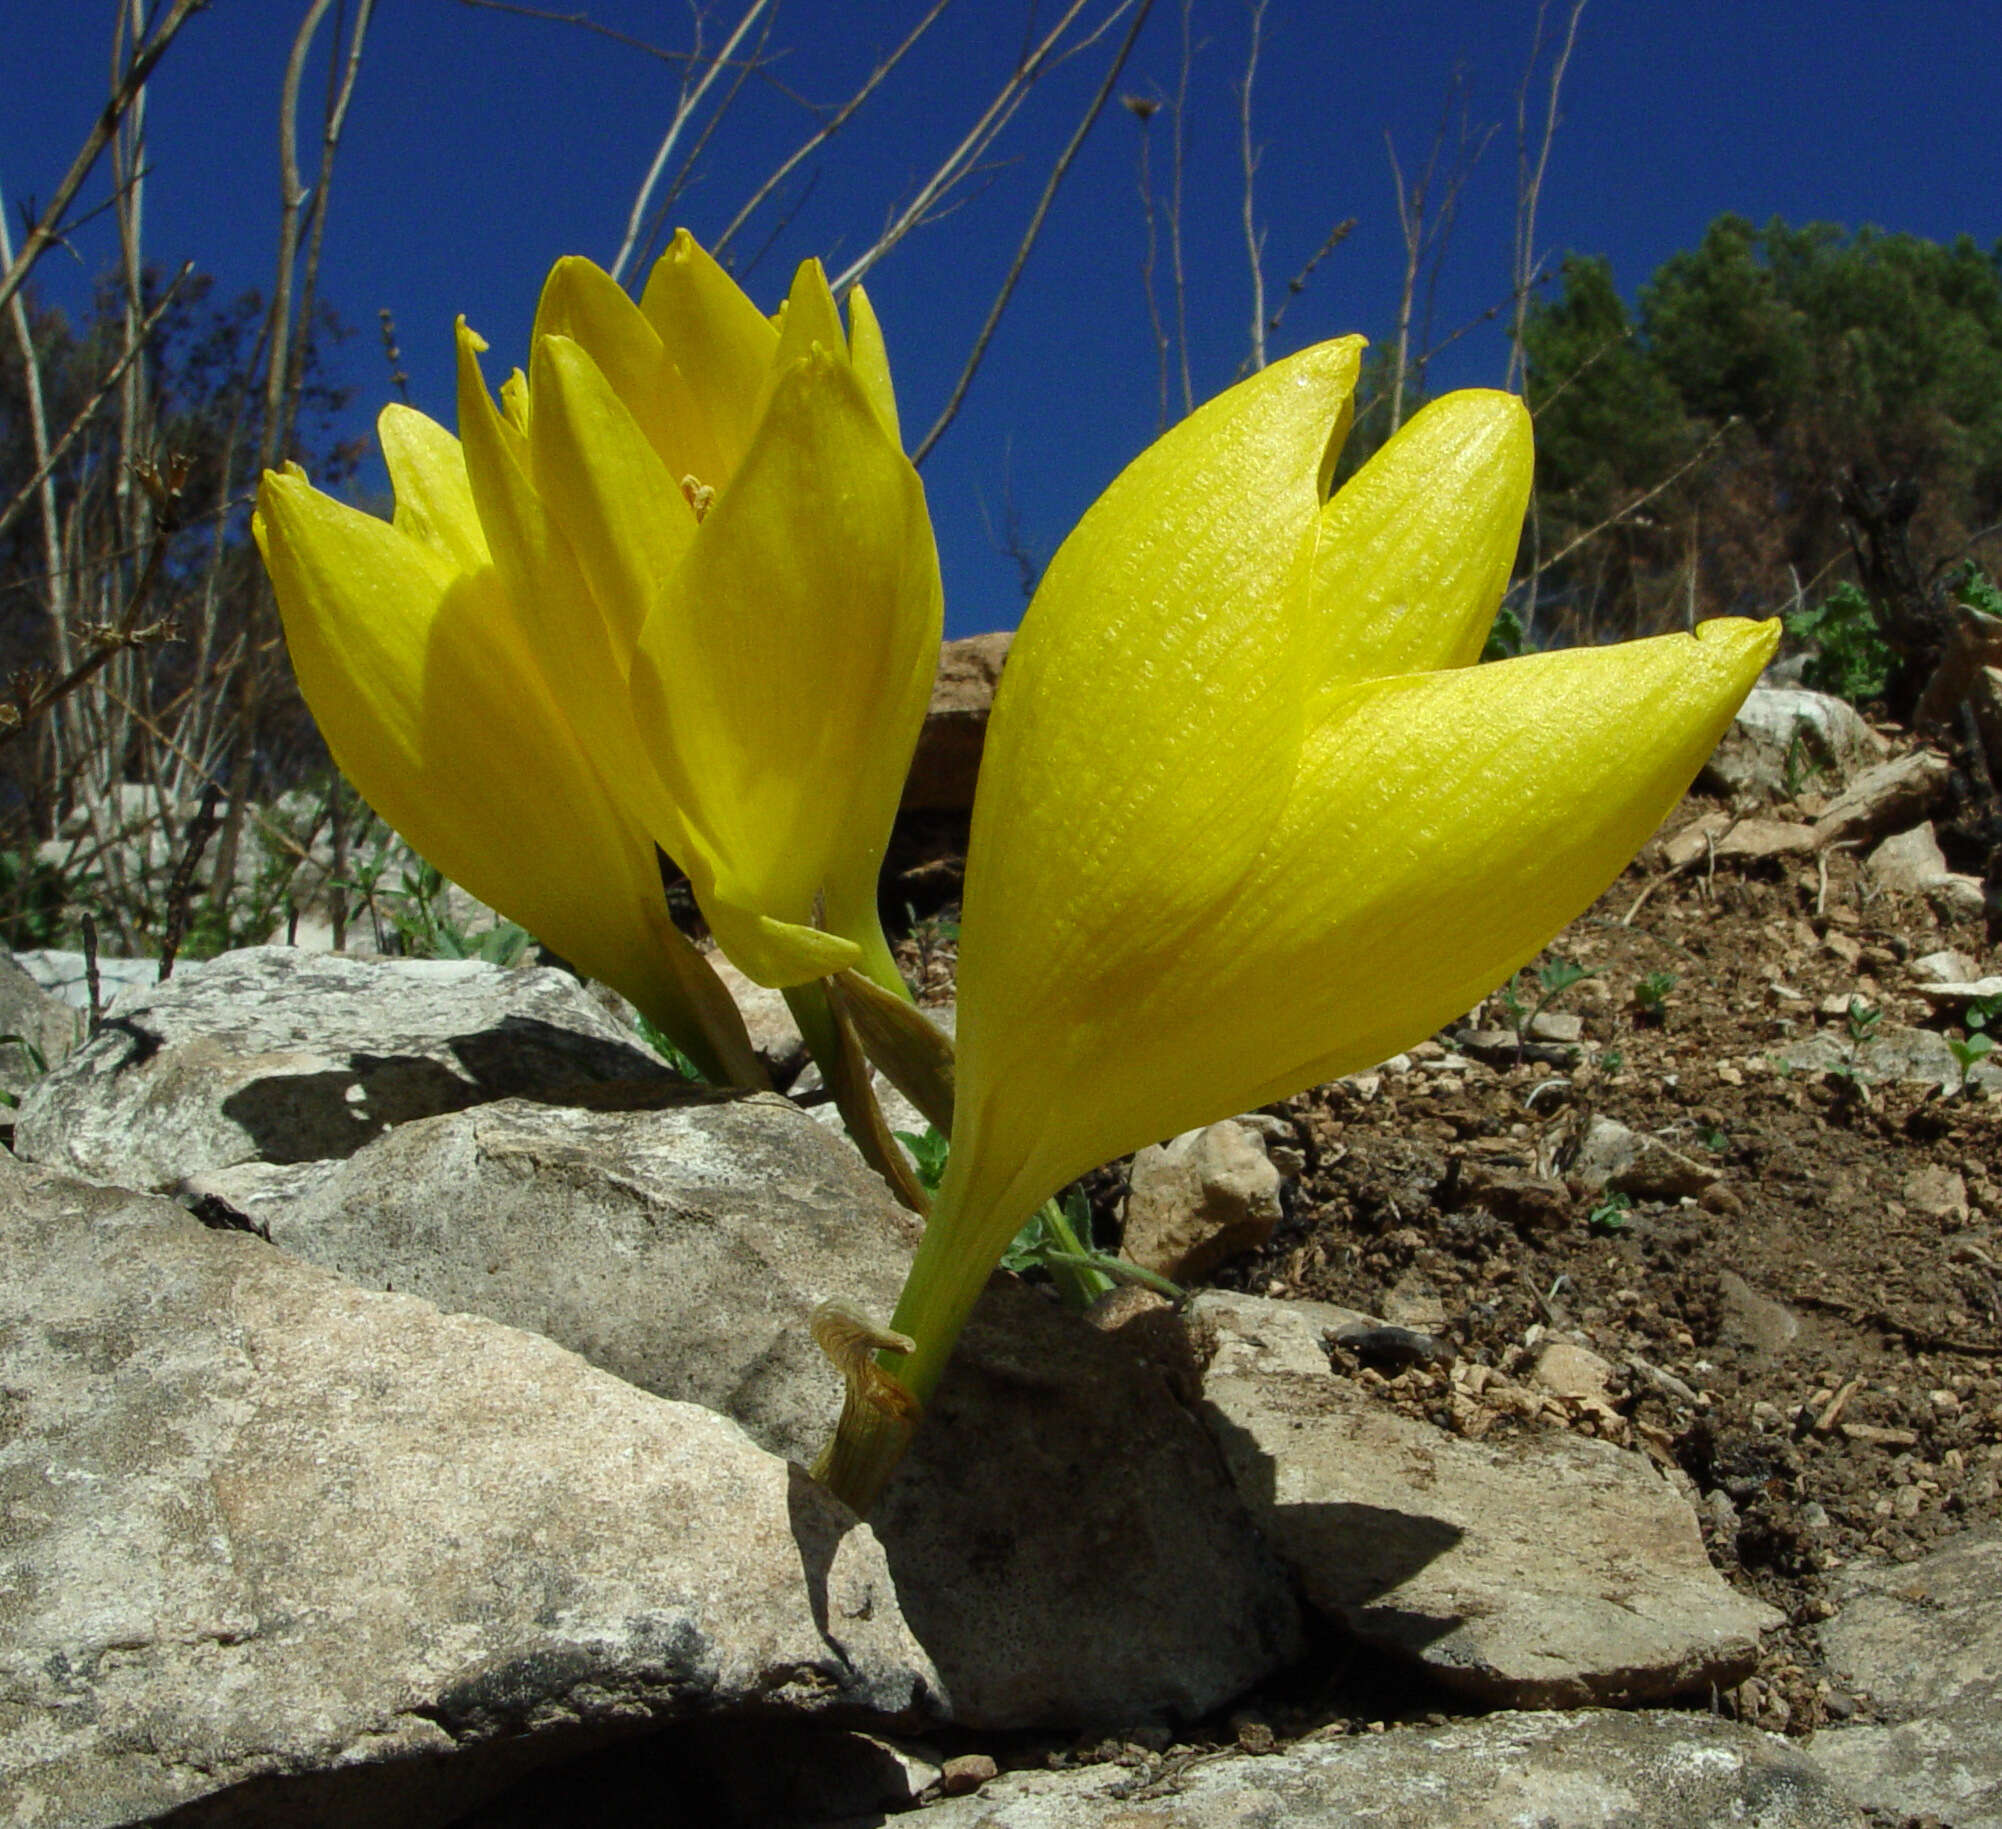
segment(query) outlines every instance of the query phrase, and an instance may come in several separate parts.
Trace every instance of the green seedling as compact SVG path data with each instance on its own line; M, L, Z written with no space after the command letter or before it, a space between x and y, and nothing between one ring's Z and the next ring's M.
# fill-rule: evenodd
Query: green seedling
M46 1058L42 1050L27 1036L11 1034L0 1034L0 1047L15 1046L23 1051L36 1075L46 1075L49 1070ZM18 1108L20 1101L18 1096L0 1087L0 1103L9 1108Z
M642 1039L681 1077L694 1084L703 1084L703 1076L699 1068L673 1041L669 1036L643 1014L636 1014L636 1028Z
M1947 1045L1959 1071L1958 1093L1962 1098L1972 1097L1972 1072L1995 1050L1996 1042L1993 1030L2002 1024L2002 994L1972 1000L1965 1013L1964 1022L1968 1032L1966 1039L1948 1038Z
M1588 1230L1596 1234L1611 1235L1625 1230L1629 1224L1633 1203L1625 1193L1614 1192L1606 1195L1592 1208L1587 1220Z
M1668 996L1676 988L1678 981L1675 975L1663 970L1656 970L1646 974L1635 983L1633 990L1633 1002L1643 1020L1659 1022L1664 1018Z
M1859 996L1851 996L1844 1016L1850 1041L1859 1045L1868 1041L1877 1033L1882 1014L1881 1010L1868 1006Z
M1697 1133L1699 1140L1705 1148L1714 1154L1722 1154L1729 1146L1728 1134L1721 1125L1709 1124L1700 1126Z
M1518 1058L1523 1054L1536 1019L1554 1002L1583 981L1600 975L1598 968L1585 968L1562 958L1551 958L1536 970L1538 994L1532 1004L1524 1001L1513 978L1495 994L1515 1036Z
M1984 1032L1975 1032L1964 1041L1948 1037L1948 1047L1959 1071L1958 1093L1964 1099L1972 1096L1972 1075L1976 1067L1995 1049L1994 1037Z

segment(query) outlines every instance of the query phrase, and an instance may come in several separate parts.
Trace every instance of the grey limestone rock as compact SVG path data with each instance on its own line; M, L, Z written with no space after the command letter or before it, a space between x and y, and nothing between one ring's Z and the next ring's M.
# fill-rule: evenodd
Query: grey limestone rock
M58 1067L74 1047L82 1027L75 1011L48 993L4 951L0 949L0 1036L19 1037L18 1041L0 1042L0 1089L18 1097L36 1084L45 1069Z
M1838 1613L1821 1628L1829 1666L1870 1698L1886 1719L1826 1728L1812 1740L1812 1754L1863 1802L1899 1818L1930 1814L1958 1829L2002 1829L2002 1622L1995 1600L2002 1583L2002 1532L1989 1528L1970 1532L1917 1561L1899 1564L1853 1563L1831 1578Z
M1123 1329L1103 1333L1003 1273L988 1286L905 1461L871 1515L911 1626L936 1663L954 1720L976 1727L1118 1728L1208 1714L1299 1653L1300 1622L1290 1586L1193 1417L1174 1396L1172 1367Z
M935 1676L902 1620L878 1542L838 1504L719 1415L641 1393L544 1339L402 1295L368 1292L244 1234L210 1232L170 1202L49 1176L0 1157L0 1381L7 1425L0 1465L0 1819L52 1829L97 1829L184 1807L176 1823L408 1829L449 1822L538 1763L665 1721L722 1713L839 1713L854 1722L919 1724L933 1712Z
M1746 797L1777 797L1785 788L1789 768L1804 750L1809 761L1834 767L1843 776L1882 757L1883 743L1850 705L1839 697L1798 688L1758 687L1751 692L1699 777L1699 786L1709 792Z
M663 1063L594 1004L576 980L554 969L507 971L475 961L361 960L276 946L232 952L126 995L98 1034L25 1098L16 1124L19 1155L93 1180L162 1189L190 1175L244 1161L297 1162L350 1155L392 1125L513 1095L556 1101L577 1098L608 1081L638 1081L664 1090L676 1084Z
M1241 1491L1313 1605L1367 1640L1420 1663L1450 1686L1493 1705L1545 1707L1653 1701L1742 1679L1757 1661L1760 1632L1781 1622L1775 1610L1735 1593L1710 1567L1692 1508L1643 1456L1557 1429L1474 1443L1397 1413L1330 1369L1319 1340L1327 1325L1295 1304L1200 1297L1195 1309L1219 1334L1203 1387L1203 1412Z
M1150 1783L1148 1773L1113 1764L1003 1774L974 1795L933 1804L922 1817L926 1829L1373 1829L1792 1829L1863 1829L1863 1814L1806 1754L1775 1737L1701 1714L1594 1712L1571 1714L1505 1714L1428 1729L1302 1743L1270 1757L1237 1755L1192 1763L1185 1771ZM877 1818L846 1818L839 1829L858 1829Z
M183 1190L183 1198L219 1200L266 1228L273 1243L371 1288L391 1288L544 1334L630 1384L730 1414L768 1451L810 1464L838 1418L842 1383L809 1336L809 1314L820 1301L839 1298L886 1317L896 1302L916 1226L854 1152L776 1094L730 1095L689 1089L675 1103L643 1111L595 1111L508 1100L399 1125L347 1159L313 1166L252 1164L211 1172Z

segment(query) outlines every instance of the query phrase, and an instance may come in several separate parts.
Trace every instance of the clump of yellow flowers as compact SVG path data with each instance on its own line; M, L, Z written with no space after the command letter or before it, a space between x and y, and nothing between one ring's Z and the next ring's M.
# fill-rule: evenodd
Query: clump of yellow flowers
M1427 1035L1508 977L1605 889L1687 787L1774 649L1778 624L1715 620L1689 634L1474 666L1512 570L1533 467L1529 418L1512 396L1462 392L1425 408L1332 494L1363 346L1347 338L1281 360L1192 414L1127 467L1059 549L1023 622L993 705L967 860L955 1063L929 1065L875 915L875 879L926 702L941 626L937 567L920 485L903 456L880 331L858 287L845 329L817 265L804 266L775 325L684 235L657 268L638 307L587 262L561 262L543 293L528 369L491 401L461 327L460 441L406 408L382 416L397 513L387 525L318 496L296 472L266 477L257 522L302 687L343 767L380 812L441 870L628 995L716 1077L751 1084L756 1066L713 971L664 918L654 848L686 867L720 946L750 977L789 989L817 1054L835 1059L860 1036L951 1125L948 1170L888 1330L836 1316L823 1332L849 1358L849 1404L818 1473L860 1511L888 1479L995 1262L1023 1222L1067 1181L1111 1157L1376 1062Z

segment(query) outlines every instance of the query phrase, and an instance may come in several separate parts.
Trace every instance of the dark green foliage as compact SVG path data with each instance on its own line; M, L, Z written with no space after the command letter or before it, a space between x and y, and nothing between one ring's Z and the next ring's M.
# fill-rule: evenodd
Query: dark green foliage
M1691 615L1766 614L1849 560L1835 488L1849 474L1914 482L1922 504L1912 535L1921 567L1958 559L1973 532L2002 518L2002 265L1965 236L1949 245L1868 229L1752 223L1729 214L1714 221L1698 246L1666 260L1627 308L1604 259L1568 258L1552 293L1533 307L1526 330L1529 400L1536 414L1542 549L1551 551L1610 521L1545 581L1544 609L1590 636L1681 626ZM1835 603L1836 622L1857 628L1851 606L1830 596L1813 616ZM1860 653L1843 689L1865 693Z
M1817 690L1833 693L1858 704L1883 696L1895 658L1883 638L1867 596L1857 584L1843 582L1816 606L1786 615L1786 631L1797 640L1812 643L1816 650L1803 673L1804 683Z

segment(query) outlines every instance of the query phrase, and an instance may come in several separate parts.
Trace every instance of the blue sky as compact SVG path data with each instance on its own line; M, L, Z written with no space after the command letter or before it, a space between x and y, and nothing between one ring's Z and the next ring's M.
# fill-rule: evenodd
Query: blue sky
M1588 0L1567 78L1536 238L1541 253L1604 252L1628 291L1722 211L2002 239L2002 19L1975 1ZM565 252L609 260L673 101L674 67L603 34L458 0L379 0L334 186L321 291L355 330L332 362L356 393L358 426L390 392L376 314L393 312L415 403L451 423L450 324L461 310L491 342L490 379L520 358L542 274ZM1425 159L1451 71L1465 65L1469 119L1499 127L1467 185L1440 275L1434 330L1443 337L1508 297L1515 180L1514 105L1537 16L1536 0L1412 0L1376 7L1270 0L1254 97L1257 203L1272 301L1340 218L1357 225L1290 307L1272 353L1354 329L1381 338L1393 319L1401 253L1384 133L1410 170ZM996 544L1011 502L1022 540L1042 557L1157 425L1156 363L1140 276L1139 123L1115 100L1087 138L964 410L925 464L954 634L1014 624L1023 608L1014 565ZM169 53L151 90L146 242L162 263L193 259L230 292L269 285L276 220L275 128L281 68L306 0L214 0ZM819 253L838 269L964 132L1015 63L1029 18L1054 20L1052 0L955 0L921 45L736 246L752 294L774 305L796 260ZM913 439L943 404L1055 157L1096 89L1130 15L1034 92L951 215L916 232L870 276ZM838 104L926 10L919 0L778 0L763 70L746 82L674 217L706 241L816 120L802 103ZM1198 396L1228 384L1246 354L1249 301L1235 89L1245 70L1245 0L1195 0L1184 212L1192 366ZM0 194L11 212L52 190L103 99L113 0L0 0ZM1180 74L1180 0L1155 0L1117 93L1168 100ZM662 0L562 0L551 8L674 50L688 45L688 9ZM39 270L43 294L73 304L114 250L102 219ZM1442 385L1499 384L1507 348L1492 324L1457 341L1434 369ZM743 0L713 0L712 43L735 20ZM1167 168L1166 113L1151 128L1157 183Z

